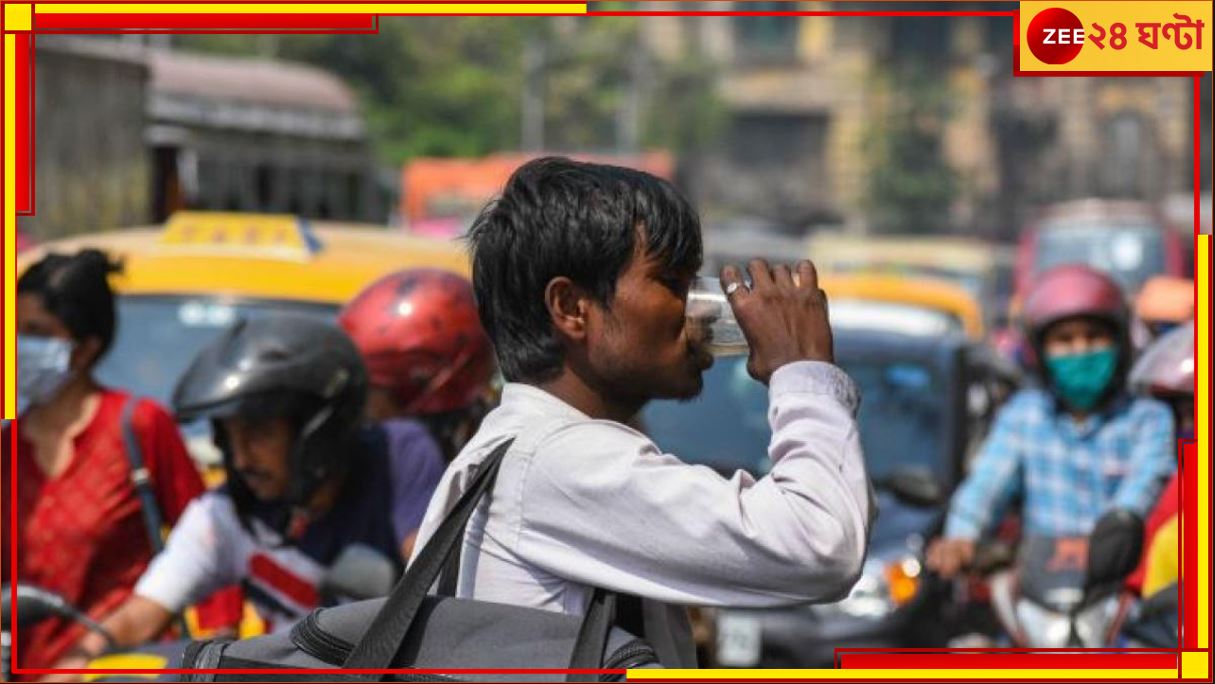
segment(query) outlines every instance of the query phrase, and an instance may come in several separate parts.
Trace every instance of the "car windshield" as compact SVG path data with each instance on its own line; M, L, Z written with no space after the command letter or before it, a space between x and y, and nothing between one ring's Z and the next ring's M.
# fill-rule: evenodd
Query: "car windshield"
M881 330L909 335L932 336L961 335L965 333L964 325L958 317L942 310L916 306L870 300L869 299L831 299L831 324L833 328Z
M118 321L117 334L112 347L97 369L97 378L104 384L127 390L138 396L150 397L167 406L176 383L196 354L223 329L240 318L252 318L275 313L299 313L334 320L338 309L330 305L274 301L232 301L209 296L123 296L118 299L117 310Z
M1055 266L1071 263L1081 263L1108 272L1128 292L1136 292L1148 278L1166 269L1163 232L1152 226L1132 224L1112 227L1107 224L1071 222L1046 225L1039 236L1034 270L1039 273Z
M643 426L660 448L690 463L707 465L725 473L740 469L762 476L771 466L766 454L772 434L767 422L768 390L747 374L745 356L719 359L704 376L704 390L698 398L688 402L652 401L642 413ZM940 374L921 362L892 359L841 360L840 364L859 386L863 398L858 418L861 439L870 477L876 480L886 477L899 467L923 466L946 482L950 475L943 448L947 397Z

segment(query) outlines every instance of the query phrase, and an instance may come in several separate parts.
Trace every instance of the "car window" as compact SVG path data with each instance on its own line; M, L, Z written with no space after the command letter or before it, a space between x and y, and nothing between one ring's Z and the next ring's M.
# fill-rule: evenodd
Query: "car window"
M695 401L652 401L642 413L642 425L660 448L688 462L707 465L726 473L741 469L760 476L771 468L766 453L771 436L767 420L768 390L746 373L746 357L720 358L704 376L704 391ZM863 398L858 419L870 477L879 480L901 466L923 466L946 482L953 476L945 453L947 393L939 373L922 362L894 358L882 360L840 360L840 365L858 384Z
M1092 224L1072 222L1045 225L1039 236L1034 269L1037 274L1055 266L1071 263L1082 263L1109 273L1128 293L1137 291L1149 277L1165 271L1165 246L1162 232L1151 226L1131 224L1124 225Z

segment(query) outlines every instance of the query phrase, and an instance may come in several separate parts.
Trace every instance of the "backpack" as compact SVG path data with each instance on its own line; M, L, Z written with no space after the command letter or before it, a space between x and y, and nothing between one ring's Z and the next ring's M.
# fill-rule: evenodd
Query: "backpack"
M616 593L595 588L585 614L581 617L533 608L454 597L454 577L467 523L483 496L491 490L503 458L513 439L491 451L473 480L389 596L315 611L284 634L275 634L242 641L208 641L191 643L183 655L181 668L209 670L228 669L245 671L230 673L197 673L184 677L185 681L456 681L466 680L540 681L591 681L623 679L625 668L660 667L649 643L614 625ZM496 673L477 670L568 669L582 672ZM266 669L299 669L305 672L284 674L255 674ZM306 672L317 668L355 670L349 673L329 674ZM450 670L445 674L409 673L410 669ZM437 594L428 593L442 574ZM617 670L603 675L587 670Z

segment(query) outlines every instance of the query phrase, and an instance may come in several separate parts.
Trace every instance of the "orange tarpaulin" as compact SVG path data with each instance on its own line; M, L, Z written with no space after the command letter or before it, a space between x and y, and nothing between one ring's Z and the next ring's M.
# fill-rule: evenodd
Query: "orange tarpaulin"
M542 154L505 153L479 158L417 158L404 166L402 180L401 213L411 230L426 232L427 222L433 220L464 221L471 218L485 204L500 192L511 174L521 165ZM572 159L631 167L671 180L674 170L674 158L665 150L633 154L585 154L569 155ZM468 227L460 224L458 232Z

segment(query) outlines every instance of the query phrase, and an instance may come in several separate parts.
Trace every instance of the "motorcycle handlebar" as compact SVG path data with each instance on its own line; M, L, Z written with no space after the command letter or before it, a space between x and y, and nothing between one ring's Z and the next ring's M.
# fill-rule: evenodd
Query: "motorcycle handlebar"
M972 571L980 574L987 575L1008 567L1014 563L1016 554L1015 547L1005 542L995 541L977 543L975 549L973 557L968 567Z
M12 618L15 613L19 627L27 627L38 623L50 617L61 617L76 622L101 635L112 648L114 644L113 638L103 626L71 605L67 600L55 593L37 586L18 583L15 588L16 600L15 612L12 600L14 591L7 585L0 589L0 622L4 631L10 631Z

